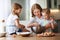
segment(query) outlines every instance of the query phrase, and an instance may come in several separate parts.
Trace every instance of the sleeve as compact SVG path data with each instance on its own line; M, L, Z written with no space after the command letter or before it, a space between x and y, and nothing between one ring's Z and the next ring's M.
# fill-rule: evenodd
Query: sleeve
M14 18L14 20L18 19L18 16L15 15Z
M31 17L28 23L32 23L36 20L35 19L34 17Z
M56 24L57 24L55 20L49 22Z
M52 22L55 24L57 24L55 20Z

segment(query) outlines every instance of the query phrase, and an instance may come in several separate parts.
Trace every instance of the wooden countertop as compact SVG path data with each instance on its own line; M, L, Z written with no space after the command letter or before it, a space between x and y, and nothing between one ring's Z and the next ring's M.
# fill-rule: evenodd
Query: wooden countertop
M59 34L55 34L57 35L53 37L35 37L37 36L29 37L23 37L19 36L13 37L9 36L11 37L4 37L0 38L0 40L60 40L60 32Z

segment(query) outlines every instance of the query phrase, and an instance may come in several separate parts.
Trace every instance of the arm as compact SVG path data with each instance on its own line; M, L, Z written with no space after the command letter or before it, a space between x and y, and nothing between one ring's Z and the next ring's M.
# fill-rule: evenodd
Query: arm
M32 23L28 24L28 28L33 27L33 26L37 27L39 24L35 22L36 23Z
M28 32L30 31L26 29L24 25L20 24L19 23L19 19L16 19L15 21L15 25L19 28L21 28L23 32Z
M22 29L26 27L25 26L19 23L19 19L16 19L15 22L15 24L17 27Z
M57 25L57 24L54 19L51 19L51 26L53 30Z
M51 28L51 23L50 23L45 26L46 29Z
M26 26L29 28L35 26L33 25L35 24L31 23Z
M34 24L33 24L35 20L34 16L33 18L32 16L27 26L29 28L34 26Z

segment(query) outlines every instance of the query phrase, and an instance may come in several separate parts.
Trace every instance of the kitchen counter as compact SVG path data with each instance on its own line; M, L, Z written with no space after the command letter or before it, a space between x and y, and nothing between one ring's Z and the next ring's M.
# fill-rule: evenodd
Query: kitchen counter
M37 36L29 37L23 37L19 36L13 37L12 36L6 37L1 37L0 40L60 40L60 33L57 33L59 34L55 34L57 35L53 37L35 37Z

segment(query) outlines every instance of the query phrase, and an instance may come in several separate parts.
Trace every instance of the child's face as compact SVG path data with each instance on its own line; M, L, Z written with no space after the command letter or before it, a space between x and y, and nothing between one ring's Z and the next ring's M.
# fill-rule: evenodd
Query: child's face
M40 10L38 9L34 9L33 13L35 16L39 16L40 14Z
M15 11L18 15L19 14L21 13L21 9L19 9Z
M20 9L14 10L13 8L13 12L18 14L19 15L20 14L22 9Z
M48 19L49 15L44 12L43 11L42 16L46 19Z

